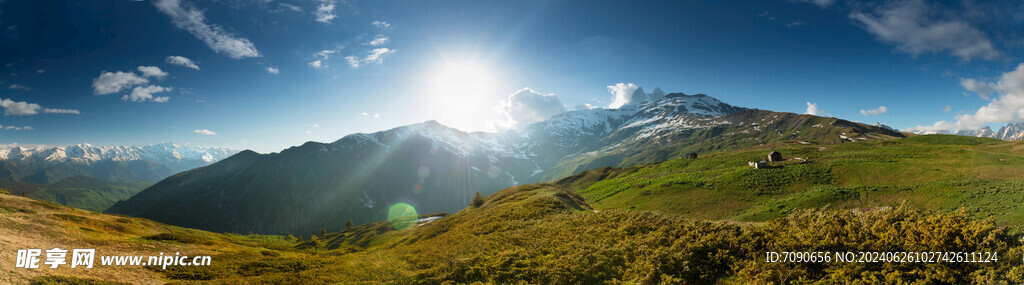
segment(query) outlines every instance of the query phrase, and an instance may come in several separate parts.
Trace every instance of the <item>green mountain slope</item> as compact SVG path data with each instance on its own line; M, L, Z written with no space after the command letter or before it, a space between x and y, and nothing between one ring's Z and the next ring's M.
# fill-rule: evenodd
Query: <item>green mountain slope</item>
M18 195L24 195L30 198L54 202L63 205L91 211L101 211L105 210L117 202L126 200L152 184L145 182L125 183L108 181L85 176L73 176L51 184L18 183L4 180L0 180L0 187L8 189Z
M981 217L993 216L996 220L1005 223L1024 223L1024 214L1019 206L1024 202L1020 187L1024 184L1024 143L948 135L928 135L896 140L828 145L785 144L711 154L694 160L683 159L627 168L605 168L581 173L557 182L581 195L597 209L622 209L653 210L710 220L763 221L783 216L794 210L829 206L845 209L880 206L896 206L904 202L916 208L946 210L965 208L971 215ZM786 161L768 164L772 168L758 169L748 166L748 161L763 161L768 151L781 151Z
M564 158L552 170L545 181L560 179L583 171L609 166L625 167L682 158L695 151L700 155L715 152L742 149L764 145L790 144L802 142L812 144L835 144L852 142L884 140L905 137L902 133L888 129L856 123L836 118L760 110L745 110L709 119L720 123L707 128L692 129L633 139L629 139L632 129L622 129L611 135L611 140L623 142L606 147L594 149L586 149L578 153Z

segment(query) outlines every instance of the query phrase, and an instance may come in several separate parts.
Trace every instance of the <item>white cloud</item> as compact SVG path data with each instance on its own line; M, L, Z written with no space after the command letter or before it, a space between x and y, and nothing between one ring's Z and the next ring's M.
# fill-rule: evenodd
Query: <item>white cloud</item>
M23 101L17 102L10 99L0 99L0 107L4 107L4 116L18 116L33 115L38 114L42 107L38 104L34 103L30 103Z
M138 66L137 69L141 72L143 77L150 77L163 78L169 75L167 72L162 71L159 67L153 66Z
M379 113L375 113L373 116L374 118L378 118L378 119L380 118L380 114Z
M277 68L271 67L267 67L266 70L268 73L275 74L279 74L279 70Z
M324 63L320 60L315 60L317 61L310 62L309 65L314 68L319 69L326 68L327 66L326 64L322 64Z
M1015 70L1003 73L996 82L978 82L979 84L991 87L996 96L987 105L979 108L972 114L965 114L957 115L953 121L940 121L930 126L918 126L914 129L931 130L969 130L978 129L989 123L997 123L1024 122L1024 62L1017 66Z
M369 51L367 55L364 58L360 59L354 56L348 56L345 58L347 63L352 67L355 68L368 64L377 64L382 63L383 59L385 56L394 52L394 50L387 48L376 48Z
M301 12L303 11L301 7L295 5L284 3L279 3L279 5L282 9L283 10L288 10L294 12Z
M360 64L358 59L354 56L346 56L345 59L348 64L352 67L354 68L359 67Z
M314 57L317 57L321 59L327 59L333 54L337 52L336 50L323 50L314 54Z
M810 3L816 5L822 8L826 8L826 7L830 6L836 2L835 0L793 0L797 2Z
M232 58L237 59L252 57L260 57L260 53L255 47L252 42L247 39L239 37L229 33L219 26L206 23L206 19L202 11L180 0L158 0L153 3L161 12L171 17L172 21L177 27L187 31L197 38L204 42L212 49L216 52L225 54Z
M881 106L875 109L865 110L860 110L860 114L864 115L865 116L878 116L878 115L887 113L887 107L885 106Z
M14 101L10 99L0 99L0 105L4 110L4 115L9 116L22 116L39 114L40 111L50 114L80 114L79 110L65 109L60 109L44 108L40 105L35 103L30 103L23 101Z
M368 116L370 115L366 112L362 112L361 115L364 116Z
M390 27L390 23L389 23L385 21L375 21L371 23L373 25L383 29Z
M365 44L373 46L380 46L385 44L388 43L389 39L387 36L381 35L377 35L376 38Z
M607 90L613 95L612 102L607 106L611 109L616 109L628 104L632 102L634 93L638 90L640 90L639 86L633 83L618 83L614 85L607 86Z
M154 98L153 94L163 92L172 91L172 88L167 88L159 86L153 85L149 85L147 86L139 86L134 88L131 93L122 97L122 100L136 102L143 102L147 100L151 100L160 103L164 103L168 101L170 97L156 97Z
M80 110L68 109L62 109L48 108L44 108L42 113L55 114L80 114Z
M30 91L33 90L29 87L24 85L18 84L10 84L8 88L12 90Z
M578 105L573 109L576 110L590 110L599 108L598 106L592 105L588 103L584 103L579 105Z
M548 118L566 111L565 107L560 99L555 94L542 94L529 88L525 88L509 95L507 100L500 102L497 109L508 118L504 121L491 122L497 126L506 129L512 129L517 128L548 119Z
M194 133L202 135L217 135L217 133L213 131L206 129L198 129L194 130Z
M186 67L198 70L200 70L200 69L197 64L196 64L191 60L187 58L180 56L168 56L165 61L170 64L172 64Z
M368 55L360 61L367 63L381 63L385 55L389 54L394 52L394 50L387 48L377 48L370 51Z
M987 83L971 79L962 78L960 82L961 86L968 91L974 92L980 97L985 100L989 100L990 99L989 95L996 91L997 86L993 83Z
M793 20L795 21L791 21L785 24L787 28L789 28L805 25L807 23L801 20Z
M45 73L45 70L44 69L41 69L37 70L38 75L39 74L41 74Z
M319 127L319 125L314 123L315 124L307 125L306 124L306 128L305 133L307 134L311 134L313 131L314 130Z
M804 114L806 114L818 116L823 116L827 113L823 110L819 109L816 103L806 102L807 108Z
M119 71L113 72L109 72L103 71L100 76L94 79L92 84L95 94L99 95L103 95L120 92L122 90L137 85L149 83L147 79L140 77L132 72L123 72Z
M19 127L15 126L4 126L0 125L0 129L7 130L21 131L22 130L32 130L34 129L30 126ZM17 145L17 143L13 144L16 145Z
M976 58L991 60L997 59L1000 55L986 34L965 21L950 16L957 14L953 11L935 11L922 0L910 0L893 4L877 9L875 13L869 14L858 12L851 13L849 17L858 22L868 31L878 37L881 41L894 44L897 50L916 56L925 52L947 52L966 61Z
M943 110L943 112L950 112L952 107L950 106L952 105L947 105Z
M334 13L336 1L334 0L321 0L316 11L312 12L316 17L316 21L324 23L329 23L332 19L336 18L336 14Z

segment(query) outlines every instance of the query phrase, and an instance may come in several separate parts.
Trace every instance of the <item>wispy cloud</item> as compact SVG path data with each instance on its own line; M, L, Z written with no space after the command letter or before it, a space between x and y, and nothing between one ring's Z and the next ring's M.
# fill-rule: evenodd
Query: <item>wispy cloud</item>
M42 113L55 114L80 114L80 110L68 109L60 109L48 108L44 108Z
M806 22L803 21L798 19L799 20L794 20L789 22L784 25L789 28L796 27L806 25Z
M33 89L29 87L24 85L18 84L12 84L7 87L12 90L30 91Z
M217 133L213 131L206 129L196 129L195 131L194 129L194 133L202 135L206 135L209 136L213 135L217 135Z
M169 87L166 88L161 86L151 85L146 86L139 86L134 88L131 93L122 97L122 100L134 102L144 102L149 100L160 103L164 103L169 101L169 97L164 96L156 97L152 94L163 92L173 91L173 89Z
M369 42L365 43L368 45L375 46L380 46L388 43L389 41L389 37L382 35L377 35L374 39Z
M865 116L878 116L878 115L887 113L887 107L885 106L881 106L879 107L874 109L866 110L860 110L860 114L864 115Z
M185 57L181 56L169 56L166 58L166 62L170 64L178 65L190 68L197 70L200 70L199 66L196 64L191 60Z
M983 82L973 79L966 78L962 78L960 82L961 85L965 90L976 93L981 99L988 100L990 99L989 95L995 92L998 86L994 83Z
M278 3L279 7L280 7L280 11L302 12L303 10L301 7L294 5L286 3Z
M30 126L25 126L21 127L15 126L6 126L0 125L0 130L12 130L16 131L27 130L32 130L34 129Z
M277 68L271 67L267 67L266 70L268 73L275 74L279 74L279 70Z
M826 8L832 5L837 1L835 0L790 0L796 2L808 3L816 5L823 8Z
M345 58L347 63L352 67L355 68L368 64L377 64L382 63L385 56L394 52L394 50L387 48L375 48L375 49L368 51L366 56L362 58L359 58L355 56L348 56Z
M927 52L947 52L966 61L978 58L989 60L994 60L1000 58L1000 53L986 34L966 21L956 17L957 13L952 11L936 11L922 0L909 0L878 8L874 13L853 12L848 16L863 26L863 28L876 36L881 41L894 44L897 50L908 53L914 56Z
M379 28L385 29L390 27L391 24L385 21L375 21L371 23L371 24Z
M219 53L223 53L232 58L237 59L252 57L260 57L261 55L250 40L236 36L227 32L219 26L207 23L207 20L202 11L187 3L182 0L157 0L153 3L161 12L169 16L177 27L187 31L197 38L206 43L210 48Z
M334 11L336 7L336 0L321 0L317 8L318 9L312 13L316 16L316 21L323 23L328 23L336 17L336 15Z

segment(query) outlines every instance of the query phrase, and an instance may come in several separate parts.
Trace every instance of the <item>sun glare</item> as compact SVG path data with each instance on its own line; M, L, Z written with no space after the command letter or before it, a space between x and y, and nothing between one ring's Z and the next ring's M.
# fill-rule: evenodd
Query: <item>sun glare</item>
M496 90L494 73L483 64L472 61L447 61L440 64L428 75L431 79L432 90L431 99L437 105L435 110L439 112L437 119L458 125L481 115L481 112L491 110L495 104Z

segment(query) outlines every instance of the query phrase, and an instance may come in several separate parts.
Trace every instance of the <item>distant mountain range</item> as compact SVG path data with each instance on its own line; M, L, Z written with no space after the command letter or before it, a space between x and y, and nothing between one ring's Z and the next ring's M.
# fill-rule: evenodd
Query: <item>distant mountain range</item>
M156 182L173 174L194 168L208 165L237 153L237 151L224 148L209 148L166 143L144 146L94 146L84 143L70 146L36 146L30 147L14 145L0 146L0 179L16 182L46 184L53 183L75 176L86 176L116 182Z
M639 90L633 94L633 102L617 109L598 109L570 111L522 128L498 133L464 132L430 121L369 134L351 134L331 143L310 142L275 153L266 154L244 151L214 164L169 177L127 200L113 205L107 212L136 216L182 226L225 232L251 232L273 234L303 234L342 228L347 218L361 224L384 220L390 205L402 202L412 205L421 213L458 211L466 206L475 193L489 194L513 185L550 181L586 170L609 166L629 166L683 157L692 152L703 153L769 144L837 143L903 137L901 133L889 129L836 119L735 107L707 95L665 94L657 89L650 94Z
M996 138L1006 140L1024 140L1024 123L1010 123L1002 127L997 131L993 131L990 127L986 126L977 130L929 130L909 129L904 131L916 134L949 134L967 136L992 138Z

